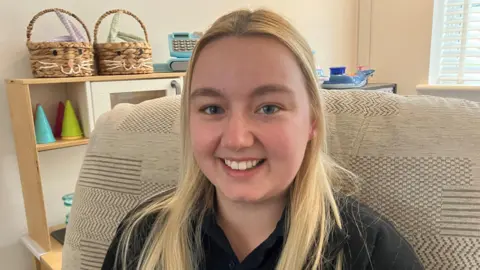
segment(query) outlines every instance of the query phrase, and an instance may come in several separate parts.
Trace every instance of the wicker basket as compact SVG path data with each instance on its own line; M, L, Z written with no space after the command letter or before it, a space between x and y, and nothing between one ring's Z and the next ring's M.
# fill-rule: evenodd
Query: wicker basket
M152 54L152 50L150 45L148 42L148 35L144 24L137 16L126 10L115 9L108 11L99 18L94 29L94 44L98 73L100 75L119 75L144 74L153 73ZM133 42L97 43L97 35L99 26L102 20L108 16L120 12L131 16L139 22L145 34L145 42Z
M27 27L27 46L29 51L32 73L34 77L43 78L48 77L52 78L61 77L79 77L92 76L94 72L93 68L94 60L93 48L91 42L91 37L85 24L74 14L62 9L54 8L52 9L45 9L34 16ZM84 27L89 42L32 42L31 37L34 24L39 17L47 13L56 11L66 14L76 19Z

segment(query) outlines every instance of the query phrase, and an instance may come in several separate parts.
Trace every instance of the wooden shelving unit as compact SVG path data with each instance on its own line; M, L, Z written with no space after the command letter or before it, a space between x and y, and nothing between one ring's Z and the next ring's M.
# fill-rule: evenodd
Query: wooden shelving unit
M101 76L79 77L55 78L37 78L15 79L7 79L6 82L8 84L21 84L25 85L44 84L51 84L68 83L83 82L114 81L129 80L150 79L169 78L173 77L184 76L184 73L180 72L175 73L155 73L149 74L127 75L115 75Z
M57 241L57 240L50 236L51 246L51 251L42 256L41 257L42 262L43 264L48 266L53 270L62 268L62 244ZM50 228L49 231L50 232L66 227L63 225L59 225Z
M53 143L47 144L36 144L33 111L31 96L31 86L35 85L68 84L74 83L95 82L128 81L137 80L171 78L183 77L185 73L152 73L154 74L136 75L106 76L76 77L72 78L41 78L9 79L5 80L6 89L16 150L28 229L28 234L21 238L23 242L35 258L37 269L60 270L62 265L62 245L50 236L50 232L65 225L61 225L50 228L48 226L38 159L38 152L47 151L88 144L88 138L67 141L60 139Z
M75 146L84 145L88 144L89 139L87 138L81 138L83 139L73 140L67 140L57 139L57 141L53 143L43 144L38 144L37 143L36 148L38 152L51 150Z

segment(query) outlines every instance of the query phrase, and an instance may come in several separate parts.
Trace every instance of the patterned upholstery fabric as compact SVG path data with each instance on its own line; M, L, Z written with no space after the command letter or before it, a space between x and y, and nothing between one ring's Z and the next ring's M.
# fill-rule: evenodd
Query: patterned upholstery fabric
M357 197L390 219L414 247L427 269L480 269L480 104L463 100L421 96L402 96L388 93L361 91L322 91L325 97L328 116L329 152L336 160L359 176ZM149 101L136 105L119 105L99 119L89 145L77 185L63 253L63 269L99 269L106 251L117 226L127 212L146 198L175 186L178 176L179 150L179 97L168 97Z

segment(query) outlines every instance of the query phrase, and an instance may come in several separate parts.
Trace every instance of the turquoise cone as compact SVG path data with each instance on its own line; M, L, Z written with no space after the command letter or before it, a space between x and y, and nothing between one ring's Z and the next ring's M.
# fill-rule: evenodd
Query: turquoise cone
M42 144L51 143L56 141L51 128L42 106L38 105L36 113L35 126L36 143L38 144Z

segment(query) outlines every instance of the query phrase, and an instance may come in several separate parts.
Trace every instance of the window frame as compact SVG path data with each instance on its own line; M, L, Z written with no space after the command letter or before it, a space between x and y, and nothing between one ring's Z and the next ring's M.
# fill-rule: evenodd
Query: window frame
M467 85L480 86L480 75L475 75L475 79L469 79L468 73L470 72L466 71L470 65L464 63L465 57L462 53L469 55L465 51L468 47L461 49L463 51L460 55L461 58L459 64L461 67L458 71L458 76L455 82L445 82L440 81L442 52L442 39L444 32L445 20L445 15L446 3L450 0L434 0L434 7L432 21L432 32L430 50L429 72L428 81L429 85L456 85L460 86ZM469 9L471 4L480 4L477 0L463 0L463 3L468 5L465 9ZM469 38L462 38L462 46L469 42ZM469 31L465 31L469 25L464 26L463 34L467 35ZM471 13L467 11L467 14L478 14L478 10ZM478 19L470 22L479 23ZM466 72L462 75L462 70ZM472 85L471 81L476 81Z
M432 32L430 54L429 76L428 83L434 85L439 83L438 79L440 72L441 48L443 30L444 18L444 10L445 6L444 4L446 0L434 0L434 5L432 21Z

